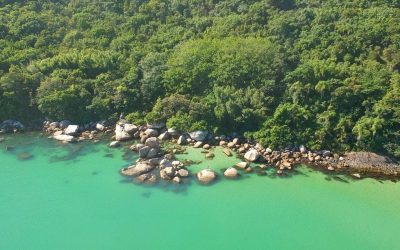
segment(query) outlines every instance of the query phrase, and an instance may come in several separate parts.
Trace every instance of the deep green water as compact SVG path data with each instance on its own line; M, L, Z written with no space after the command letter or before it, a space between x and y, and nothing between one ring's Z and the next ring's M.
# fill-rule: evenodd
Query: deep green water
M6 141L0 143L0 249L297 249L400 249L400 183L384 182L368 179L357 181L349 179L337 180L304 167L295 176L287 178L274 178L271 172L268 176L245 175L239 180L221 180L212 186L200 186L194 181L187 186L143 187L128 182L118 173L119 169L135 159L133 154L124 154L124 149L110 149L104 144L85 143L65 145L34 135L6 136ZM193 172L207 166L217 169L232 166L238 159L224 157L219 149L215 150L217 157L213 160L205 160L199 149L190 149L188 154L180 157L203 161L200 165L189 167ZM28 160L20 160L25 151L34 157ZM6 151L6 145L15 145L14 149Z

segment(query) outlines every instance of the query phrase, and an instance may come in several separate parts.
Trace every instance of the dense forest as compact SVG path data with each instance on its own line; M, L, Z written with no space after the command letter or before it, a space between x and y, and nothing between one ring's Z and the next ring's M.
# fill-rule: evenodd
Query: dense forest
M400 157L400 0L135 0L98 1L92 0L53 0L21 1L0 0L0 120L17 119L26 122L36 119L68 119L78 123L108 119L117 119L121 113L134 123L166 121L168 126L183 130L209 129L217 133L237 132L276 148L304 144L314 149L328 148L340 151L363 149L381 152Z

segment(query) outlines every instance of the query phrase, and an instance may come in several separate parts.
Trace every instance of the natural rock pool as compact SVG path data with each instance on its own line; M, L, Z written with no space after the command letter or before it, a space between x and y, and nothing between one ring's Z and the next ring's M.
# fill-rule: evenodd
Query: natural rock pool
M160 185L152 187L133 184L119 174L120 167L128 166L137 156L123 148L109 149L106 141L95 144L91 142L64 145L36 134L2 136L6 139L0 143L0 249L199 249L400 249L398 237L400 223L400 183L370 179L356 180L341 176L329 176L305 167L297 168L297 173L290 177L281 178L269 173L265 176L259 176L255 173L245 174L238 180L223 179L220 169L230 167L240 160L227 156L218 148L214 150L215 158L207 161L199 149L187 149L188 154L180 155L179 160L190 159L202 163L188 167L192 174L209 166L220 174L220 180L211 186L200 186L194 179L187 185Z

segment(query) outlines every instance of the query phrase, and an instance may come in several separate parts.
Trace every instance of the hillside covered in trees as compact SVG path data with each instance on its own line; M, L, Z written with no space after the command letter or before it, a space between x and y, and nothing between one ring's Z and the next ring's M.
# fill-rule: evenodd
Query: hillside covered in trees
M184 130L209 129L219 133L239 132L275 148L304 144L314 149L327 148L342 150L362 149L383 152L400 158L400 0L220 0L119 0L115 1L63 0L12 1L0 0L0 120L17 119L24 122L46 118L58 120L67 119L81 123L103 119L117 119L122 112L132 122L151 122L165 120L169 126Z

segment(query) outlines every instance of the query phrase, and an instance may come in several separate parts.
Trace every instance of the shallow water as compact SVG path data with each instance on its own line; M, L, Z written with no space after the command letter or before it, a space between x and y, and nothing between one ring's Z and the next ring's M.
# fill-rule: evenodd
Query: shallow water
M146 187L133 184L118 174L119 169L135 160L136 155L126 154L124 149L109 149L105 143L94 144L90 142L77 144L63 145L43 137L28 134L21 136L6 136L6 141L0 143L0 249L218 249L400 249L398 238L400 223L400 183L380 182L369 179L357 181L343 177L347 182L332 178L303 166L295 176L285 178L275 177L271 171L265 177L254 174L244 174L240 180L227 180L222 178L212 186L200 186L193 180L188 186ZM180 160L185 158L203 162L195 166L188 167L194 172L208 166L219 171L236 163L238 159L225 157L219 149L215 150L216 158L206 161L200 149L189 149L187 155L181 155Z

